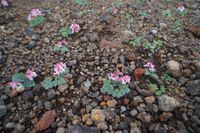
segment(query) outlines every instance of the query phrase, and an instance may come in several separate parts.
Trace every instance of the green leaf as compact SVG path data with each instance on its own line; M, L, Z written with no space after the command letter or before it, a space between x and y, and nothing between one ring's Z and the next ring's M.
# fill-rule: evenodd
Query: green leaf
M163 93L165 93L165 89L164 85L161 85L160 87L160 91Z
M53 51L59 51L61 49L57 46L56 45L53 49Z
M105 94L107 91L106 87L104 86L102 86L101 90L100 88L101 92L101 93Z
M152 73L151 72L150 77L154 78L159 79L158 75L154 73Z
M160 91L156 91L155 93L157 96L161 96L162 92Z
M69 51L67 47L63 46L59 49L64 52L66 51Z
M120 98L121 96L120 90L116 89L115 89L112 95L114 97Z
M140 12L137 13L142 16L147 17L150 15L144 12L140 11Z
M43 16L40 16L36 17L36 18L32 20L28 20L30 27L33 27L42 23L46 20L45 19Z
M135 2L137 3L135 4L142 4L143 2L139 0Z
M87 3L87 1L83 0L75 0L75 3L81 5L86 5Z
M34 86L35 86L35 82L33 80L29 80L27 77L24 82L21 84L26 88L30 88Z
M154 89L155 91L159 90L158 85L156 84L151 84L147 87Z
M66 82L64 78L60 76L56 76L55 80L53 82L54 87L58 86L59 85L67 83Z
M45 89L49 89L53 87L53 83L52 82L53 78L49 77L47 78L43 81L42 85Z
M131 91L130 90L125 84L120 84L119 89L120 87L120 92L122 93L122 97L123 96Z
M114 89L112 85L108 85L107 93L110 95L112 94Z
M109 80L104 80L104 84L111 84L111 81Z
M132 18L128 20L130 21L128 22L133 23L134 21L134 19Z
M24 82L26 79L26 75L21 73L17 73L13 75L12 80L20 83Z
M53 14L51 12L51 10L47 10L47 14L49 15Z
M109 13L113 13L113 9L114 8L110 7L107 9Z

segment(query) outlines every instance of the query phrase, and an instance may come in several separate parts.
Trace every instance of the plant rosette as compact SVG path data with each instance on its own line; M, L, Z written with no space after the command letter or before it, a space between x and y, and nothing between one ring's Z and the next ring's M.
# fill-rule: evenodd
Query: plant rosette
M60 41L59 41L57 45L53 48L53 51L63 51L61 52L69 51L67 47L63 46L67 44L68 43L64 40Z
M131 79L129 75L122 76L123 74L119 71L114 72L116 73L110 73L109 80L105 80L103 85L101 89L101 93L111 95L114 97L118 98L122 97L128 93L130 92L130 90L126 85L128 82L129 84Z
M65 74L69 73L69 70L64 63L60 62L61 63L57 63L54 68L54 76L50 77L48 77L42 82L42 86L47 90L54 87L57 87L58 85L65 84L66 82L64 78Z
M175 10L176 13L180 15L183 15L187 13L187 11L183 5L180 6L176 9Z
M148 63L143 66L148 68L149 69L145 69L145 75L148 76L152 77L153 78L159 79L158 75L154 73L155 71L155 65L154 65L150 62L146 62Z
M45 19L42 15L42 12L38 9L35 9L31 10L32 11L28 14L27 21L29 22L29 26L32 27L33 27L42 23L46 20Z

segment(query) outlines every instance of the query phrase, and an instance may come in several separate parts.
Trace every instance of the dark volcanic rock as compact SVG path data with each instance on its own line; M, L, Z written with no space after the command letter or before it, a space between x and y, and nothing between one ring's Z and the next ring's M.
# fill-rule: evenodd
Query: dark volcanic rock
M187 86L186 93L192 95L192 96L196 95L200 95L200 80L196 80L188 82L186 86Z

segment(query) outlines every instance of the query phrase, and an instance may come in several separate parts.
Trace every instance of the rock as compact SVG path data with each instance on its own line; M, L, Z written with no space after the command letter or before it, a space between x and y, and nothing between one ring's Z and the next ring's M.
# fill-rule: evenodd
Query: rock
M194 51L192 53L196 58L200 58L200 54Z
M32 107L30 106L32 105L31 102L25 102L27 103L23 104L23 109L26 110Z
M180 65L177 61L171 60L169 62L168 61L166 65L169 71L179 71L180 69Z
M49 101L50 100L54 98L56 94L55 90L53 89L49 89L47 93L47 97Z
M85 43L89 42L87 41L89 40L85 37L81 37L80 40L80 42Z
M98 121L99 120L104 121L105 119L104 111L100 109L93 109L91 112L91 119L94 121Z
M30 41L28 45L27 44L27 49L31 50L33 48L37 46L37 45L34 41Z
M108 128L108 127L105 121L102 121L97 123L97 128L100 130L107 130Z
M137 79L145 73L145 69L140 68L136 68L134 71L134 77Z
M20 93L21 93L25 90L24 86L21 85L17 87L16 90Z
M115 107L116 103L117 105L117 101L113 99L114 100L108 100L107 103L108 107L112 108Z
M65 90L70 86L67 84L62 84L58 86L58 90L62 93L66 91Z
M159 109L162 111L173 111L176 107L180 105L179 100L178 102L175 98L167 96L168 95L163 95L159 97L158 98Z
M137 92L143 96L150 96L154 94L154 92L144 89L138 89L137 87Z
M81 85L79 84L83 83L84 80L81 76L79 79L78 77L77 84L77 85Z
M91 85L91 82L90 81L86 81L85 83L84 81L84 86L89 89L90 89Z
M126 111L126 107L125 106L121 106L121 112L125 112Z
M66 98L64 97L62 97L57 100L61 103L64 103L66 100Z
M124 105L128 105L130 103L130 99L128 98L124 98L123 103Z
M27 27L25 31L29 36L33 37L31 36L36 36L36 34L32 28L28 27L28 29Z
M51 111L45 112L45 113L40 120L40 121L35 124L35 130L38 131L42 131L46 129L51 125L54 120L56 116L56 112L53 110L49 110Z
M82 121L85 122L89 119L91 115L89 114L87 114L82 117Z
M147 103L151 103L151 104L155 102L155 97L153 96L148 96L150 97L146 97L144 98Z
M99 45L100 48L106 48L107 47L112 48L116 48L117 45L114 43L108 41L104 39L102 39Z
M193 96L198 95L200 96L200 80L195 80L193 81L189 81L186 85L187 89L186 87L186 93L189 94Z
M130 133L141 133L139 128L135 127L133 128L131 128Z
M186 70L182 70L184 71L182 72L184 77L190 77L192 73L193 72L189 69L184 69Z
M124 64L125 62L125 57L122 55L120 55L120 58L119 56L121 64Z
M9 93L9 97L13 97L17 96L19 92L15 89L11 90Z
M6 116L7 111L7 107L3 105L0 105L0 118L4 116L5 114Z
M164 23L160 23L160 27L165 28L167 28L167 24Z
M119 129L122 130L127 128L128 127L126 123L124 121L120 121L119 125Z
M93 121L89 118L86 122L86 124L87 126L91 126L93 123Z
M52 103L48 101L47 100L44 104L46 110L51 110L52 106Z
M103 14L101 17L102 21L107 22L108 22L108 15L107 14Z
M23 92L22 97L25 101L33 99L34 97L31 91L28 90L28 91Z
M70 127L67 131L67 133L99 133L99 132L88 127L81 127L77 125L74 125Z
M151 115L150 115L145 112L140 112L142 113L137 114L137 118L141 120L143 122L150 122L151 120Z
M10 122L6 124L5 127L5 128L10 129L14 128L15 127L15 123L14 122Z
M158 32L157 30L152 30L152 32L155 36Z
M26 127L20 124L17 124L15 127L13 132L11 133L24 133L25 128Z
M135 61L136 59L135 55L133 54L129 54L131 55L127 55L126 58L127 59L130 61Z
M57 133L65 133L65 128L61 127L59 127L56 132Z
M198 62L195 62L195 66L198 72L199 71L200 73L200 61L196 61Z
M137 113L137 109L136 111L135 109L131 111L130 114L130 115L134 117L136 114L137 116L138 111Z
M88 37L91 42L95 42L99 40L99 36L98 38L97 34L89 34Z
M188 30L193 34L198 37L200 37L200 24L196 24L198 25L195 25L189 28Z
M43 100L38 100L38 106L36 106L40 109L44 109L44 104Z

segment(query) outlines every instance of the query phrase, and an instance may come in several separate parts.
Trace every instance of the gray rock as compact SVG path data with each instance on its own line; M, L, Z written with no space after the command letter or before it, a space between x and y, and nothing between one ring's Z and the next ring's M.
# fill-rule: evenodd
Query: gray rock
M180 69L180 65L177 61L171 60L167 62L166 67L167 67L169 71L179 71Z
M200 96L200 80L195 80L193 81L189 81L186 86L187 88L186 89L186 93L189 94L193 96L197 95Z
M51 110L52 106L53 106L51 102L47 101L44 103L44 105L46 110Z
M86 81L85 83L84 81L84 86L89 89L90 89L91 85L91 82L90 81Z
M61 127L59 127L56 132L57 133L65 133L65 128Z
M54 98L56 94L54 89L50 89L49 91L48 89L47 96L48 100L50 100Z
M80 42L84 43L88 42L88 39L85 37L81 37L80 40Z
M163 111L172 111L177 107L180 105L179 100L178 102L175 98L167 96L168 95L163 95L159 97L158 98L159 109Z
M128 127L126 123L124 121L120 121L119 125L119 129L122 130L127 128Z
M130 133L141 133L139 128L135 127L133 128L131 128Z
M15 127L15 123L14 122L10 122L6 124L5 127L5 128L10 129L14 128Z
M136 111L135 109L131 111L130 114L130 115L134 117L136 114L137 116L138 111L137 113L137 109Z
M81 85L79 84L83 83L84 80L81 76L77 81L77 85Z
M65 90L70 86L67 84L62 84L58 86L58 90L62 93L66 91Z
M68 66L72 66L76 64L78 62L76 60L72 60L68 62Z
M89 34L88 37L91 42L95 42L99 40L99 36L98 38L97 34Z
M141 120L143 122L150 122L151 120L151 115L150 115L145 112L140 112L142 113L137 114L137 118Z
M29 49L29 50L37 46L37 45L34 41L30 41L28 45L27 44L27 49Z
M88 127L81 127L77 125L74 125L70 127L66 132L67 133L99 133L99 132Z
M38 100L38 106L36 106L40 109L44 109L44 101L42 100Z
M97 124L97 128L100 130L107 130L108 128L107 123L104 121L99 122Z
M108 15L107 14L103 14L101 17L102 21L107 22L108 22Z
M167 24L164 23L160 23L160 27L165 28L167 28Z
M121 106L121 112L125 112L126 111L126 107L125 106Z
M119 57L120 59L120 61L123 65L125 63L125 59L124 55L120 55Z
M33 96L32 92L28 90L29 91L24 91L22 95L22 97L25 101L33 99L34 96Z
M31 28L29 27L28 28L27 27L25 31L30 37L31 35L31 37L36 35L35 31Z
M24 133L25 128L26 127L20 124L17 124L14 129L13 133Z
M32 105L31 102L25 102L27 103L23 104L23 109L26 110L32 107L30 106Z

